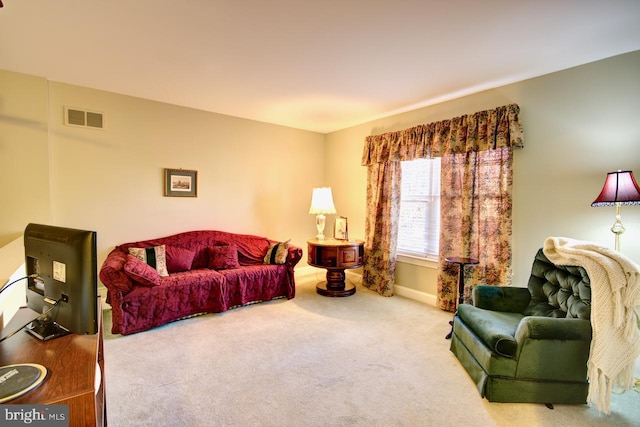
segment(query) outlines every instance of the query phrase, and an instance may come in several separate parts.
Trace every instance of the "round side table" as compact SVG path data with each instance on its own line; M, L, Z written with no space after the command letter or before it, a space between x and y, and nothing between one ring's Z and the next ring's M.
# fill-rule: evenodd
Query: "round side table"
M464 299L464 268L468 265L474 265L480 263L477 259L465 257L446 257L445 260L446 262L459 265L459 276L457 293L458 299L456 306L456 308L463 303ZM453 331L453 321L450 321L452 328L448 335L447 334L446 339L450 339L452 335Z
M331 297L346 297L354 294L356 290L354 284L346 282L345 269L357 268L363 266L364 248L364 240L358 240L348 241L328 238L324 240L313 239L308 241L308 265L327 269L326 282L317 283L316 290L318 294Z

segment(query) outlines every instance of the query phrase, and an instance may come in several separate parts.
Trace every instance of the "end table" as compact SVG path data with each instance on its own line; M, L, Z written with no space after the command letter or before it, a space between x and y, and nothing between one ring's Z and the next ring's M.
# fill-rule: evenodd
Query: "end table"
M458 301L456 305L456 308L464 302L464 269L466 265L472 265L480 263L477 259L464 257L448 257L444 259L446 262L459 265L458 295ZM453 323L452 321L448 323L450 323L452 327L451 331L446 337L446 339L450 339L452 335L453 331Z
M308 241L308 264L312 266L327 269L326 282L319 283L316 287L317 293L324 296L335 297L344 297L352 295L356 292L355 286L351 283L346 283L345 269L357 268L363 266L364 250L364 240L341 240L329 238L323 240L313 239Z

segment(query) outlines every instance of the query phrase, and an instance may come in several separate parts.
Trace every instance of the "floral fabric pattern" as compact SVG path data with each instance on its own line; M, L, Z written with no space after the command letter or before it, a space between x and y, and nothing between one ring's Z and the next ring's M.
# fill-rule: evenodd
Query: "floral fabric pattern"
M443 156L441 166L441 210L437 305L443 310L452 311L456 310L459 267L444 261L448 256L476 258L480 264L468 267L464 270L465 278L464 301L469 303L471 296L471 283L481 283L491 285L511 285L512 185L512 150L508 148Z
M367 215L365 226L364 265L362 282L364 286L375 291L384 296L392 296L394 282L400 201L400 194L398 190L400 186L401 171L400 162L390 162L388 163L377 163L370 166L367 172Z
M270 245L276 242L264 237L211 230L198 230L150 240L123 244L116 247L109 253L100 270L99 277L107 289L106 301L112 306L112 333L125 335L142 331L196 314L222 312L238 306L279 298L295 298L295 279L294 268L303 255L302 248L289 243L285 264L265 265L263 259ZM191 252L189 259L193 258L190 270L170 274L156 279L153 274L143 275L137 270L132 274L133 268L125 269L130 248L152 248L162 246L185 249L181 253ZM217 271L208 267L211 260L211 248L223 247L228 248L235 268Z
M483 111L450 119L414 127L404 130L366 137L362 158L362 165L367 166L377 163L411 160L421 158L441 157L450 154L510 147L523 147L523 134L522 127L519 121L519 107L516 103L490 110Z
M473 257L481 262L473 268L474 279L489 284L510 285L511 269L512 150L516 147L523 147L523 131L519 119L519 105L511 104L494 109L392 132L366 137L361 164L367 167L367 215L365 227L365 261L362 284L386 296L393 295L397 240L401 174L400 161L424 158L442 157L441 175L441 217L440 254L438 278L438 305L445 310L455 310L458 274L458 268L443 261L446 256Z

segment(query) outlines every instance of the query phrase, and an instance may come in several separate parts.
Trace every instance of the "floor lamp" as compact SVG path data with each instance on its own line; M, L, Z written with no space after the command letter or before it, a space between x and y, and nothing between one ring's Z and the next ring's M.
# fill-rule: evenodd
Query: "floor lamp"
M625 230L621 220L621 205L640 205L640 188L634 177L632 171L619 171L608 173L604 185L600 194L591 205L592 207L607 206L616 206L616 219L611 229L615 236L615 250L620 251L620 236Z

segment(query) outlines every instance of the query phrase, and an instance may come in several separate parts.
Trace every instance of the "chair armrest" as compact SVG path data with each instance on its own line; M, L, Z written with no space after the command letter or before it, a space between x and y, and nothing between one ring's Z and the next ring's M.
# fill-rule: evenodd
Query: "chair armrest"
M516 330L515 337L517 344L517 349L514 357L518 362L516 377L524 380L532 378L536 378L541 380L583 382L587 382L587 362L589 357L591 341L591 326L589 320L572 318L558 318L539 316L525 316L521 320Z
M556 318L540 316L526 316L520 322L516 331L515 337L517 342L520 343L526 339L543 340L557 340L568 341L572 340L581 341L590 341L592 336L592 331L590 321L582 319L570 318Z
M509 287L497 286L479 285L474 287L472 293L473 301L473 305L479 308L495 311L518 313L523 313L530 301L531 295L527 288Z

